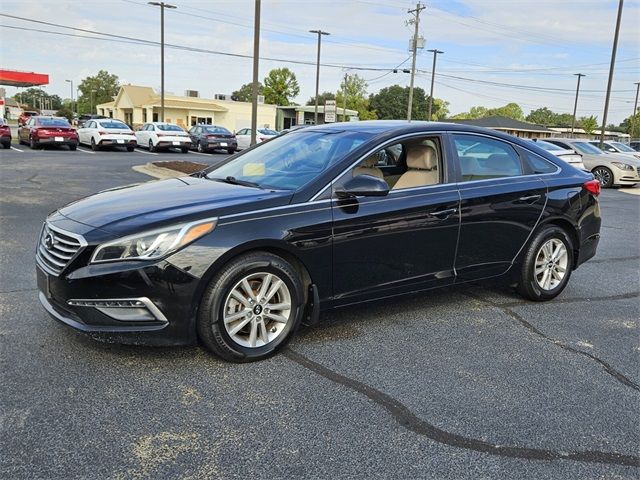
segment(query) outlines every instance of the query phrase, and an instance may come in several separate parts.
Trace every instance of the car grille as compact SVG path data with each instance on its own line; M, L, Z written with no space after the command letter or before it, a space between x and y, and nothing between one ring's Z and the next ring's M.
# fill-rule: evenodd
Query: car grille
M78 255L86 243L82 237L51 226L45 222L38 244L37 253L37 257L41 265L47 269L51 273L57 275Z

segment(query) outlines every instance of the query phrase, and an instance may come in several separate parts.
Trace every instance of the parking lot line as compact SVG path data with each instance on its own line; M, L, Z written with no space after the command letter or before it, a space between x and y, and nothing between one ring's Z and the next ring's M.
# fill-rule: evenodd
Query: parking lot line
M151 155L159 155L156 153L150 152L142 150L138 148L136 148L135 151L141 153Z
M15 147L11 146L11 149L22 153L25 151L23 150L19 149Z
M211 157L211 154L204 153L198 152L190 152L190 154L193 154L206 156Z
M78 147L77 150L78 151L85 153L94 154L95 154L95 152L90 150L86 150Z

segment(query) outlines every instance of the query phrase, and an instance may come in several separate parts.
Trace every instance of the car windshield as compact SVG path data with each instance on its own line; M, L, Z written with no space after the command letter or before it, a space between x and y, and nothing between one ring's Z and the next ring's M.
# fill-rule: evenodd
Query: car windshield
M223 134L227 135L231 134L230 131L225 128L221 127L217 127L213 126L215 127L203 127L203 129L206 133L217 134Z
M53 127L68 127L70 126L67 120L56 118L40 118L42 119L38 119L38 124L42 126Z
M279 134L275 131L270 129L258 129L258 132L263 135L277 135Z
M120 122L116 122L112 121L113 122L101 122L98 124L102 127L112 129L124 129L129 130L129 127L125 124Z
M159 130L166 131L178 131L182 133L183 129L176 125L168 124L158 124L160 125L156 125Z
M635 153L637 152L625 144L618 142L610 142L611 146L612 145L619 150L623 152Z
M543 141L536 141L535 144L548 151L555 151L564 150L563 148L557 145Z
M301 131L275 138L241 154L229 162L208 173L207 178L224 180L232 177L236 181L250 182L264 188L272 188L282 190L296 190L311 181L324 171L341 160L351 151L366 141L372 134L360 132L336 131Z
M586 154L591 154L600 155L604 153L596 147L586 142L573 142L571 145L577 150L581 153Z

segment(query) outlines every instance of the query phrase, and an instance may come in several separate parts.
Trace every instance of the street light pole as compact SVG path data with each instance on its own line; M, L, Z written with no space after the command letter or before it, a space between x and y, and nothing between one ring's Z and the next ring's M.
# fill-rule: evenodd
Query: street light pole
M630 138L633 138L633 134L635 126L635 118L637 114L638 104L638 98L640 90L640 82L636 82L635 84L637 88L636 93L634 105L633 113L631 117L630 134Z
M612 51L607 88L605 102L601 132L600 137L599 147L602 151L604 140L606 124L613 78L619 33L623 6L623 0L619 0L618 10Z
M442 54L445 52L435 49L431 49L427 51L434 53L433 54L433 62L432 71L431 84L429 100L428 105L428 118L427 116L428 121L432 121L432 108L433 102L434 82L436 66L436 59L438 54Z
M576 118L578 100L581 78L587 75L580 73L576 73L578 74L573 74L578 77L577 84L576 93L574 107L572 122L571 131L571 135L573 139L574 133L574 129Z
M71 101L71 110L73 114L74 112L74 95L73 84L73 80L66 80L64 81L70 83Z
M343 122L347 121L346 120L346 105L347 89L348 75L346 72L344 77L343 94Z
M413 10L409 10L408 13L412 14L416 17L410 21L415 25L413 40L412 38L412 63L409 95L407 113L407 120L411 122L412 114L412 107L414 84L414 80L416 68L416 61L418 41L419 25L420 14L426 7L417 2L416 8Z
M256 145L257 127L258 97L259 90L258 85L259 63L259 51L260 29L261 5L261 0L255 0L254 23L254 46L253 57L252 100L251 129L250 146Z
M173 5L163 2L148 2L148 5L159 6L161 11L161 102L160 121L164 123L165 103L164 74L164 9L167 8L172 9L176 9L177 7Z
M315 99L314 124L318 125L318 106L319 84L320 60L321 43L321 39L322 35L330 35L329 33L321 30L311 30L308 32L317 34L317 51L316 78Z

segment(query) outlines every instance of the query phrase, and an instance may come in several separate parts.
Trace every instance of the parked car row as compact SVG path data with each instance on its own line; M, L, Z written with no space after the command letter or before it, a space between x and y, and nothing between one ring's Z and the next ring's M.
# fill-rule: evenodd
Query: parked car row
M12 137L10 127L0 118L0 141L4 149L8 149L11 147L11 143Z

